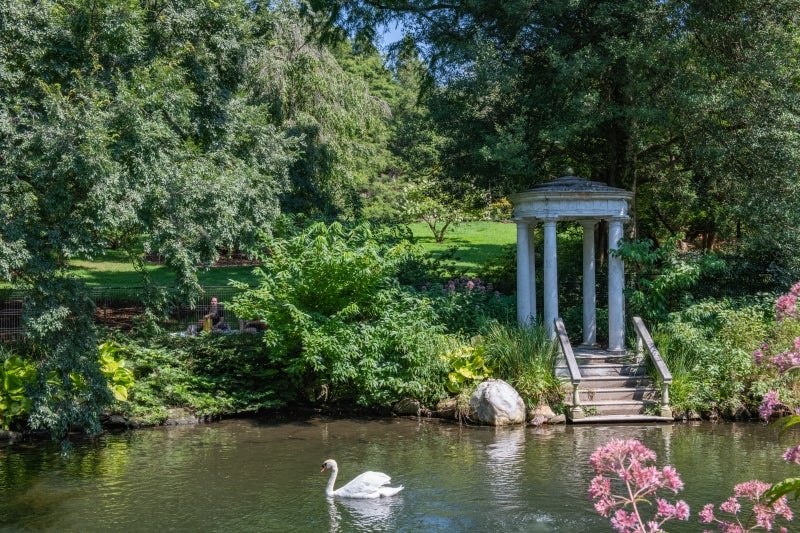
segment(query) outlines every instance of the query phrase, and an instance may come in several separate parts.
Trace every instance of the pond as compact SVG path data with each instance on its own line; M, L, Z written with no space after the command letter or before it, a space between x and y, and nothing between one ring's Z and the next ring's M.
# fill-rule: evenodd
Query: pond
M733 485L755 478L770 482L799 474L780 458L786 448L800 442L800 432L780 435L775 428L749 423L688 423L669 425L575 425L502 429L464 426L435 420L396 419L367 420L311 418L291 421L231 420L206 425L157 428L105 435L94 441L76 444L71 454L62 455L58 446L41 442L0 448L0 531L225 531L328 531L332 532L395 531L451 532L456 531L582 532L611 531L607 521L596 514L586 491L593 474L587 459L596 448L612 438L637 438L658 454L657 466L675 465L686 486L679 496L688 502L693 513L688 523L669 522L668 531L702 531L696 515L705 503L720 503L732 494ZM395 497L376 500L328 500L323 493L329 473L320 473L321 462L329 457L338 460L340 470L337 488L366 469L386 472L406 488Z

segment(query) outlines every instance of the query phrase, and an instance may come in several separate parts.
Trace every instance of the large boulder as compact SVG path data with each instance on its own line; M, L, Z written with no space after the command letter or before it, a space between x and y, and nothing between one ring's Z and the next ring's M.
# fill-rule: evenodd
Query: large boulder
M526 413L524 402L515 389L502 380L490 379L480 384L470 398L470 407L471 415L479 424L499 426L525 423Z

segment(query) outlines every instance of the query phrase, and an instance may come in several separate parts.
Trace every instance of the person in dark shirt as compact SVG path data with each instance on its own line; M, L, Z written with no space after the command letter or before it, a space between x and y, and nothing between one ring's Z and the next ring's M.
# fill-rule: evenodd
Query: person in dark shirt
M224 320L224 305L219 304L217 296L212 296L208 311L200 322L198 329L203 329L206 320L209 320L211 331L220 331L227 330L228 327Z
M201 319L197 321L197 326L189 326L189 333L195 335L203 331L213 332L214 331L228 331L229 327L225 320L225 307L220 303L216 296L211 296L211 305L208 306L208 311Z

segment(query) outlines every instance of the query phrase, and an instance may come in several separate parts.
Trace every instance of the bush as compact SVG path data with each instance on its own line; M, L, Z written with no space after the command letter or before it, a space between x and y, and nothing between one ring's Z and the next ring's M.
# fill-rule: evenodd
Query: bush
M234 299L231 309L239 316L263 320L270 328L262 337L269 364L284 373L294 390L302 391L311 401L345 401L364 406L387 406L401 398L412 397L425 403L434 402L444 395L445 367L441 355L444 343L430 299L413 291L400 288L397 269L415 252L408 242L386 240L367 223L349 229L337 223L329 225L318 223L287 239L272 239L264 242L263 265L257 272L261 280L256 288L242 287L243 292Z
M283 407L293 400L295 393L276 367L270 365L259 337L255 335L203 335L196 337L180 337L166 336L141 342L131 338L120 338L116 340L119 350L124 353L136 381L128 390L129 401L119 404L120 411L140 423L159 424L167 418L169 409L178 407L190 409L198 415L212 417L255 412Z
M767 338L772 332L770 309L763 295L749 298L706 300L692 305L680 312L673 313L654 331L654 338L665 361L673 376L673 382L670 387L671 405L678 411L693 410L699 412L712 412L729 416L746 411L751 414L755 412L762 396L757 391L761 385L758 370L754 367L752 353L759 345L759 339Z
M486 284L479 278L472 278L463 276L440 285L436 284L428 287L423 287L423 295L431 300L437 317L447 331L456 334L471 334L481 330L485 324L495 320L503 322L508 322L515 319L515 298L502 295L494 290L492 284Z

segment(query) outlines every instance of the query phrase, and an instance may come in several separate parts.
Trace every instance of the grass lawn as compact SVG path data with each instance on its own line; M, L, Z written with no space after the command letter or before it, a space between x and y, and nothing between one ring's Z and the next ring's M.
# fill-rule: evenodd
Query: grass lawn
M436 243L432 233L425 223L416 223L408 225L419 244L434 257L441 259L469 275L474 275L487 261L503 255L504 247L516 244L516 225L512 223L498 222L477 221L458 224L449 228L442 243Z
M91 287L133 287L142 285L141 277L124 254L110 249L105 255L92 261L84 260L72 260L71 265L71 271L78 277L82 279ZM253 274L253 266L227 266L198 271L198 278L201 285L206 286L227 286L231 279L244 282L254 283L256 278ZM174 284L174 273L164 265L149 264L147 269L154 283L161 286L169 286Z
M474 275L486 261L502 255L505 246L516 244L516 227L514 223L491 222L480 221L463 223L451 227L446 234L443 243L436 243L431 232L424 223L411 224L410 228L418 243L433 256L442 260L468 275ZM114 250L108 250L104 255L91 260L73 260L71 269L74 274L85 281L90 287L136 287L142 284L140 276L135 270L125 254ZM227 286L231 279L244 282L255 283L257 279L251 266L227 266L201 270L198 274L200 284L204 286ZM169 286L174 283L174 273L162 265L150 264L147 268L155 285Z

